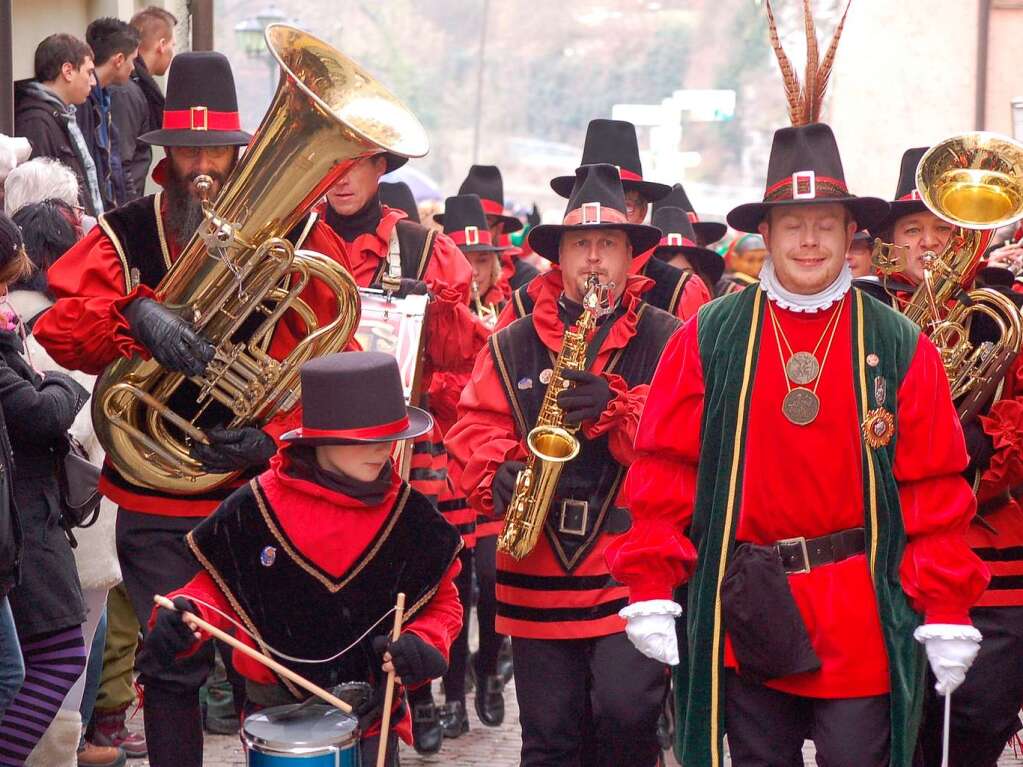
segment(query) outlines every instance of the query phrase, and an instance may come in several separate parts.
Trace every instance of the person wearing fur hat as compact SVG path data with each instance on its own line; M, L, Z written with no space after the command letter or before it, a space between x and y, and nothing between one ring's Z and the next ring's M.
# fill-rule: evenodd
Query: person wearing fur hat
M511 636L522 737L522 765L654 765L658 759L657 722L667 679L665 668L639 654L627 641L617 611L626 604L626 590L610 578L603 556L606 546L630 526L620 493L622 474L633 458L632 439L661 350L680 323L675 317L642 301L646 280L630 271L634 255L652 250L661 237L657 228L628 222L625 196L617 169L609 164L579 167L562 225L540 225L529 231L530 246L555 266L530 284L538 287L533 312L492 335L458 404L458 420L445 442L461 471L461 487L478 513L496 519L503 519L526 454L525 437L536 422L566 331L576 325L591 276L608 288L608 305L589 341L587 369L564 371L567 388L556 397L567 424L579 428L580 455L564 466L544 529L534 549L520 560L500 551L497 555L497 631Z
M637 457L625 482L634 526L607 551L612 575L629 587L628 634L645 655L678 664L675 588L688 583L688 666L677 675L679 753L683 763L697 767L722 765L721 739L727 733L734 766L795 763L805 738L813 737L821 764L908 767L913 757L926 656L943 694L957 688L976 653L980 637L968 612L987 584L987 569L969 548L963 535L976 506L962 474L968 458L940 355L915 324L853 287L845 256L855 232L882 221L890 207L881 199L853 196L846 186L837 145L829 126L812 122L778 130L773 141L764 200L733 208L727 220L735 230L761 233L770 252L757 285L711 303L669 343L653 382L636 439Z
M991 571L991 582L970 613L971 620L984 638L970 674L952 697L948 763L961 767L993 767L1006 744L1020 728L1018 713L1023 694L1023 674L1015 672L1023 635L1023 589L1019 588L1017 576L1023 563L1023 510L1012 491L1023 482L1023 449L1016 438L1023 426L1019 411L1023 402L1023 363L1018 355L1005 373L997 400L986 404L981 412L962 423L970 461L966 475L976 489L978 514L965 532L970 546ZM928 147L907 149L902 159L899 179L890 214L871 231L883 241L896 245L905 264L898 275L880 281L894 297L884 296L900 306L924 280L923 255L929 251L940 255L957 232L957 227L935 215L924 203L916 186L916 169ZM943 698L928 689L920 740L924 767L939 767L942 759ZM998 333L979 318L971 324L971 341L996 340ZM1006 271L1005 287L989 286L1019 303L1023 297L1012 290L1012 276ZM997 267L983 271L990 280Z
M134 201L102 216L99 225L48 269L48 285L57 301L34 323L34 336L60 366L96 375L114 361L138 355L154 357L165 369L199 375L213 356L214 348L187 320L156 302L154 290L204 220L200 197L192 182L201 173L213 178L213 197L222 189L250 136L240 128L233 74L227 58L216 52L189 52L175 57L170 69L163 127L139 137L144 142L165 147L167 155L154 172L164 191ZM231 487L185 497L136 485L107 462L99 482L102 494L118 505L117 544L125 587L141 626L150 612L152 594L165 592L194 573L181 537L228 496ZM202 763L202 733L198 692L211 666L214 652L209 645L172 670L138 667L145 690L145 723L150 763L156 767L193 767ZM298 412L281 413L262 428L221 429L217 425L231 419L230 411L214 403L199 422L211 437L211 444L194 446L194 455L209 472L241 471L251 477L263 469L276 450L275 437L290 428ZM313 214L288 234L292 244L320 252L347 268L349 264L339 239ZM270 341L269 354L279 360L294 348L301 323L287 314ZM322 320L334 314L335 298L320 284L310 285L301 296Z
M392 459L396 443L429 432L433 420L426 411L405 405L399 368L393 356L375 352L343 352L308 361L301 367L302 425L280 437L283 444L266 470L230 496L185 538L200 574L169 595L177 609L155 608L142 652L153 663L168 667L180 662L209 637L196 637L181 616L188 611L232 633L244 620L247 630L236 635L250 647L271 646L281 663L323 688L349 682L366 683L372 689L354 704L362 735L363 764L374 764L379 742L379 728L388 671L395 670L401 686L395 698L395 726L388 743L388 765L397 765L397 737L411 743L411 725L402 690L425 685L446 672L449 649L461 627L462 610L453 581L459 572L459 533L440 516L432 502L400 478ZM247 715L263 707L299 702L308 695L248 656L236 655L235 668L247 680ZM392 608L400 591L407 596L402 633L396 641L389 639L390 621L377 622ZM325 658L350 645L350 651L327 663L294 662L293 658Z

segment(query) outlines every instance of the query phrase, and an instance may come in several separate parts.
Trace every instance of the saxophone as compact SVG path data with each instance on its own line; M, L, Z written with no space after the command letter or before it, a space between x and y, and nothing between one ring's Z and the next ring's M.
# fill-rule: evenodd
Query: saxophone
M528 433L526 442L529 453L525 467L519 472L497 548L517 560L521 560L533 550L543 528L564 465L576 457L581 447L575 433L579 427L566 424L563 411L557 404L557 395L571 384L563 376L564 369L581 370L586 368L588 337L595 327L598 318L608 313L613 284L600 284L595 274L587 279L587 291L583 300L583 311L576 324L567 330L542 402L536 425Z

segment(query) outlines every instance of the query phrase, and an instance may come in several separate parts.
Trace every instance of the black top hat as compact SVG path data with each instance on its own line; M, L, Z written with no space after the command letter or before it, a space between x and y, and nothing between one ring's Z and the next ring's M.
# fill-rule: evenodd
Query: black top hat
M235 85L230 63L222 53L205 51L180 53L173 58L168 75L162 128L142 134L138 140L147 144L172 147L181 146L208 146L247 145L252 135L241 130Z
M662 207L653 212L651 224L661 230L663 236L654 252L654 256L668 261L673 253L681 253L685 255L696 271L708 278L711 289L721 278L724 271L724 260L718 253L698 245L695 232L687 211L680 208Z
M870 227L871 233L876 235L891 227L901 217L929 210L921 198L916 186L916 170L922 156L928 151L929 147L919 147L906 150L902 158L899 178L894 198L890 205L890 213L882 220Z
M314 359L303 364L300 370L301 382L302 426L282 435L282 441L317 445L383 442L413 438L429 431L433 426L432 417L425 411L405 404L400 371L396 359L390 355L379 352L342 352Z
M807 125L787 127L776 131L771 148L765 193L762 202L740 205L728 213L727 220L732 227L742 232L755 232L758 226L772 208L799 205L842 204L850 211L859 229L868 228L885 217L889 208L888 203L878 198L851 195L847 188L838 147L830 127L820 122Z
M517 217L505 214L505 210L502 175L498 167L493 165L479 165L473 164L458 191L459 195L473 194L479 196L485 214L495 216L501 221L504 233L510 233L522 229L523 224ZM437 223L444 224L444 213L434 215L434 219Z
M446 198L445 205L444 232L464 253L479 252L500 252L508 249L494 243L480 198L474 194L462 194L457 196Z
M616 166L606 164L583 165L576 170L575 181L562 225L540 225L531 229L528 236L528 242L535 252L554 263L559 262L559 248L561 236L565 231L576 229L618 229L626 232L633 247L633 255L637 256L655 246L660 239L661 231L652 226L628 223L623 188Z
M659 209L669 207L679 208L687 212L696 235L697 244L706 245L716 242L724 237L727 232L727 226L719 222L704 222L700 221L681 183L674 183L668 195L654 202L651 209L651 216L656 215Z
M420 224L420 219L417 204L409 186L404 182L398 182L380 182L379 187L380 202L390 207L405 212L410 220Z
M635 127L631 122L603 119L594 119L588 124L580 166L596 164L610 164L617 167L620 173L622 186L627 190L635 189L647 200L654 201L666 196L672 189L667 185L642 180L642 167ZM572 193L577 176L559 176L550 182L551 188L562 197L568 198Z

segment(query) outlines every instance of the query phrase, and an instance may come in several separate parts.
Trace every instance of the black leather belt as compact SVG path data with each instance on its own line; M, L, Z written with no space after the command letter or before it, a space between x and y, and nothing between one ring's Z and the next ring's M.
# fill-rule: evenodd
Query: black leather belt
M816 567L841 561L865 551L865 529L861 527L844 530L831 534L814 538L801 537L781 540L772 545L779 555L785 573L805 573Z

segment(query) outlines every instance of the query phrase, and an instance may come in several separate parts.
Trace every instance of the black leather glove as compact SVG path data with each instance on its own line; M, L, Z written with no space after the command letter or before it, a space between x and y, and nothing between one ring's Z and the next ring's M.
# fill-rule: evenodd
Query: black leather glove
M387 686L385 677L385 681L375 687L370 695L366 696L360 703L353 707L353 713L357 715L360 731L365 732L375 723L381 719L383 711ZM391 723L400 721L404 717L405 705L404 687L396 687L394 701L399 703L398 709L392 713ZM380 637L381 640L387 637Z
M587 371L578 371L567 369L563 371L564 379L574 382L575 385L559 393L557 397L557 403L565 412L565 420L571 424L578 424L584 421L598 419L606 408L612 396L609 382L603 377Z
M131 335L151 353L154 359L167 369L193 376L200 376L214 356L216 350L187 321L152 299L140 297L127 305L122 312L130 327Z
M182 616L183 611L194 612L194 606L186 597L178 596L172 600L177 610L172 610L162 607L158 609L156 620L152 629L145 638L139 660L143 666L154 661L160 669L170 667L174 662L177 654L190 648L196 641L194 633L185 623Z
M525 468L525 463L520 461L506 461L496 471L491 484L494 512L494 517L503 517L509 503L513 495L516 482L519 472Z
M383 290L391 292L396 298L403 298L409 295L428 295L428 288L425 282L410 278L401 278L393 280L385 275L378 287Z
M975 418L963 426L966 445L970 461L967 471L971 473L975 470L984 471L988 468L995 451L991 437L985 433L979 419Z
M205 432L211 444L205 445L201 443L193 444L191 448L191 456L200 462L205 470L215 473L225 473L263 467L276 452L276 444L270 436L257 427L246 427L238 429L227 429L216 427Z
M541 215L536 203L534 202L531 210L526 219L529 226L534 227L541 223Z
M407 633L399 635L398 640L392 642L388 636L378 636L373 641L373 650L382 656L386 652L390 653L396 676L400 677L402 684L407 687L415 687L432 679L441 677L447 672L448 665L443 656L437 649L414 634Z

